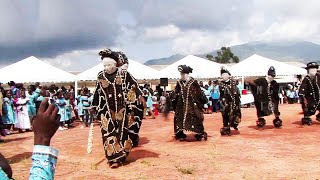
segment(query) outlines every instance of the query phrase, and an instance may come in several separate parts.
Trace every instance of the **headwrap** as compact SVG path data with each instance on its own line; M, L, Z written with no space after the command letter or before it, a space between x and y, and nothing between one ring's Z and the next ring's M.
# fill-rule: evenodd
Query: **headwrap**
M271 66L268 71L268 75L274 77L276 76L276 72L274 67L272 66Z
M231 77L231 73L223 66L222 65L220 72L222 76L223 73L228 73Z
M306 70L313 68L314 68L318 69L319 67L319 65L315 62L310 62L306 65L308 66L304 69L308 69Z
M110 58L116 61L117 63L117 67L119 67L123 65L124 64L128 63L128 59L126 55L122 52L119 52L113 51L109 49L106 49L99 52L100 57L101 55L101 60L103 60L105 58Z
M193 69L190 67L186 65L180 65L179 64L178 69L179 72L187 74L192 73Z

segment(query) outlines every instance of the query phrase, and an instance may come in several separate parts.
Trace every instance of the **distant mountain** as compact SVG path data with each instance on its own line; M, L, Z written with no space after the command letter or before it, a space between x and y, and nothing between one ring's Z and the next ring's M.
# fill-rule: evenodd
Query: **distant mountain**
M148 66L155 65L168 65L173 63L180 59L181 59L186 56L180 54L176 54L166 58L154 59L146 61L144 64Z
M269 58L281 61L299 61L305 63L312 61L320 61L320 45L311 42L303 41L288 41L268 42L264 42L258 41L260 42L251 42L240 45L232 46L231 49L233 53L239 57L240 61L254 54L257 54ZM179 55L174 55L167 58L149 60L144 64L149 65L158 65L162 64L163 65L168 63L171 64L185 56ZM216 56L217 49L212 51L208 53L196 56L204 58L208 54L212 54L210 55Z

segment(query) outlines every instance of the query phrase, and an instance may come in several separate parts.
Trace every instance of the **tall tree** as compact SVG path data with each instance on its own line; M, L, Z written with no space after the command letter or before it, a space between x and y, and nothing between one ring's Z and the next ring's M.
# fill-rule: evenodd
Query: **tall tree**
M230 48L231 47L221 47L220 51L217 51L217 55L218 56L214 57L214 61L218 63L237 63L239 62L239 58L233 54Z
M207 53L206 58L211 61L214 59L213 55L209 54L208 55Z

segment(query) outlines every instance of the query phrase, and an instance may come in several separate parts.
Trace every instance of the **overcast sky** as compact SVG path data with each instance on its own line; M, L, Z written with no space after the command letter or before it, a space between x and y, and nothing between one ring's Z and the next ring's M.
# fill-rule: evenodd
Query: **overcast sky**
M320 1L316 0L301 1L295 0L197 0L103 0L0 0L0 66L7 65L27 57L33 55L65 70L72 71L80 71L90 68L100 62L98 55L99 49L110 48L123 51L129 58L140 62L144 62L149 59L166 57L177 53L182 54L195 54L206 53L223 46L228 46L240 44L252 41L293 40L305 40L320 44L320 9Z

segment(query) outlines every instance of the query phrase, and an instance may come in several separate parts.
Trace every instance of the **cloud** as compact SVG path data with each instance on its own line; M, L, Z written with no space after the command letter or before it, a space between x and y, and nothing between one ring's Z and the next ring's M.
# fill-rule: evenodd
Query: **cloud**
M122 50L132 58L143 62L149 59L168 56L175 53L190 54L206 53L218 48L258 40L294 40L299 39L320 43L320 26L318 22L320 1L314 0L306 1L290 0L250 0L246 1L240 0L223 1L213 0L194 1L190 0L173 0L169 1L157 0L150 1L136 0L127 1L123 0L94 0L90 1L80 0L29 0L28 2L16 0L1 0L0 5L0 64L8 64L32 55L68 70L82 70L93 66L99 62L96 52L106 47Z
M96 65L101 62L100 55L99 57L98 53L102 48L98 49L80 50L76 50L61 54L60 55L53 58L44 58L40 59L50 64L68 71L83 71L88 69Z
M16 0L5 0L1 2L0 10L1 14L0 19L1 28L0 35L0 46L1 60L12 59L17 59L26 56L32 55L42 57L53 57L68 51L91 48L103 45L113 45L115 39L118 34L118 27L117 20L112 16L117 14L117 2L114 6L111 0L107 2L102 0L86 1L80 1L70 0L66 1L58 0L53 1L47 0L31 0L30 3L22 3Z
M320 23L317 21L310 21L303 19L296 19L294 20L289 20L277 22L273 23L264 33L260 35L262 39L266 39L271 41L276 40L290 40L295 39L304 40L308 39L310 40L314 39L309 37L316 37L320 29Z
M160 39L164 39L173 38L181 33L179 28L172 24L168 24L170 25L156 27L148 28L145 29L144 38L146 39L155 40Z
M230 46L238 44L242 42L238 33L236 32L232 32L214 33L207 31L202 31L190 30L180 34L177 38L174 39L174 44L173 49L176 53L185 54L198 54L207 53L215 49L219 49L222 46Z

